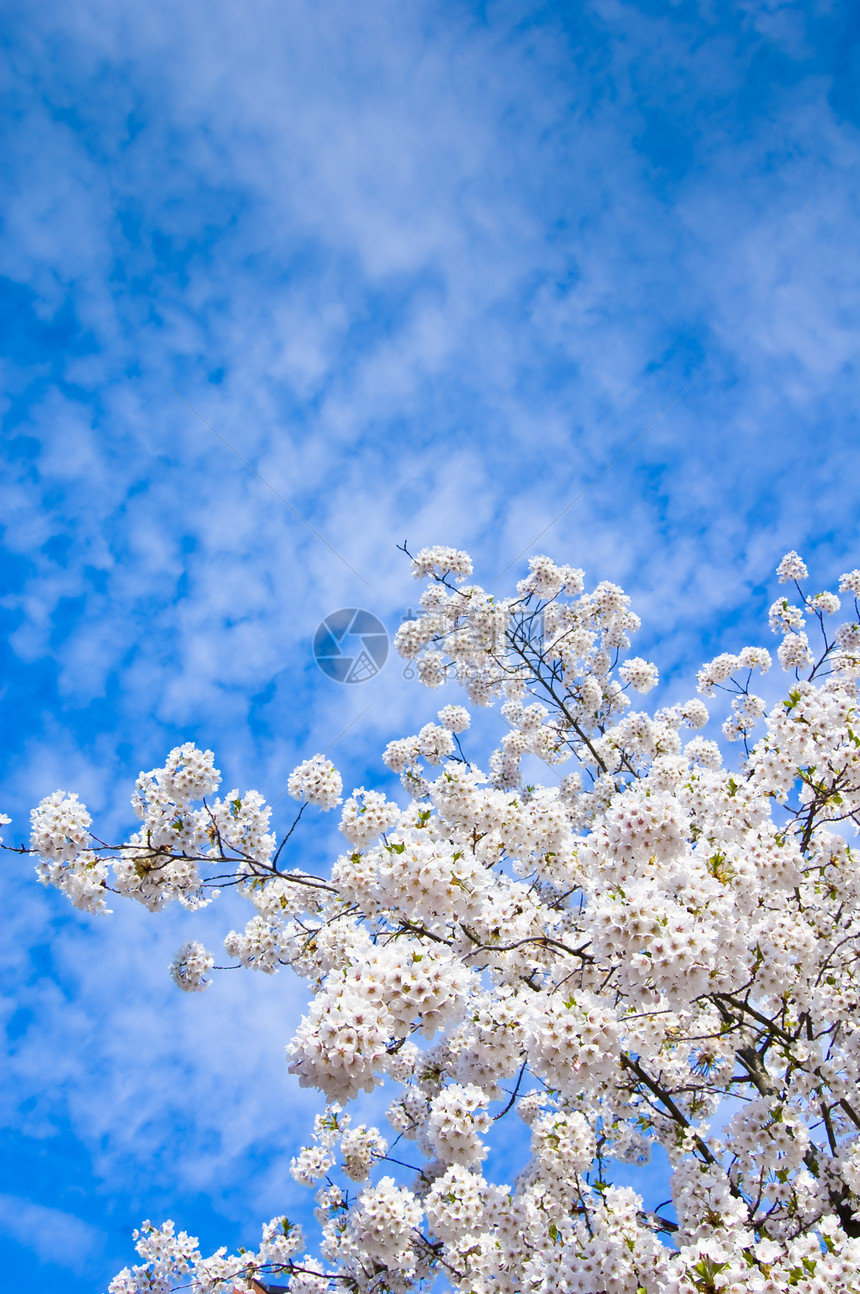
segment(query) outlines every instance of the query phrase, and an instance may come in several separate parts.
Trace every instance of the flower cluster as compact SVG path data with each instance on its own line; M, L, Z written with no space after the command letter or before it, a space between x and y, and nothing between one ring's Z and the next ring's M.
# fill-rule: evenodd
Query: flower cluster
M209 973L214 965L214 958L199 941L189 941L178 950L170 967L171 976L178 987L189 992L205 990L212 982Z
M37 867L37 875L42 883L56 887L79 909L93 913L108 913L105 897L109 869L107 863L88 847L91 841L89 830L92 820L84 805L79 802L76 794L68 795L59 790L44 799L31 813L30 849L41 860Z
M197 1238L177 1231L170 1220L158 1228L147 1220L134 1235L138 1255L144 1260L138 1266L123 1269L109 1285L110 1294L140 1294L144 1290L161 1294L177 1287L190 1288L196 1294L258 1294L261 1279L266 1279L271 1272L305 1266L296 1256L305 1244L302 1230L281 1216L264 1225L259 1250L229 1256L223 1247L207 1259L201 1255ZM316 1284L318 1294L325 1289L325 1284ZM312 1259L304 1271L313 1272ZM317 1267L320 1277L325 1280L324 1273Z
M449 547L438 545L421 549L412 562L412 573L417 580L429 576L443 577L449 574L462 581L472 573L472 563L468 553Z
M287 790L294 799L304 799L307 803L316 804L326 811L339 805L343 788L342 779L332 763L321 755L317 755L298 766L288 778Z

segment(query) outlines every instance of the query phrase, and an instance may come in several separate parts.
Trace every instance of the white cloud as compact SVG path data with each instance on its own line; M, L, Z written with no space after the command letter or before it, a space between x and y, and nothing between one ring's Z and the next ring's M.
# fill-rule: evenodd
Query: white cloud
M80 1218L70 1213L36 1203L12 1194L0 1193L0 1227L18 1243L33 1249L40 1260L77 1272L85 1270L88 1261L104 1242L104 1234Z

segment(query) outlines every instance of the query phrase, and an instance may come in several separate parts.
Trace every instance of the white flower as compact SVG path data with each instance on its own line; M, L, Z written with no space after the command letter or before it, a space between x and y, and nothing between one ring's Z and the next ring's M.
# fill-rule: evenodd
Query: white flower
M31 811L31 830L30 849L45 861L71 862L87 844L92 820L84 805L79 802L76 793L68 794L59 790L41 800L38 807Z
M461 582L472 573L472 563L468 553L445 546L437 546L423 548L418 552L412 562L412 575L418 579L434 575L443 576L447 574L453 574L457 580Z
M178 950L170 966L171 976L178 987L187 992L202 991L209 987L212 981L208 973L214 967L214 957L199 941L189 941Z
M552 559L546 556L534 556L529 560L530 576L517 584L517 592L522 595L534 594L541 599L556 597L570 579L569 568L558 567Z
M330 1149L320 1145L309 1147L304 1147L298 1156L292 1158L290 1164L290 1172L295 1181L308 1186L313 1185L328 1173L335 1161L335 1155Z
M287 1052L291 1059L290 1072L297 1074L301 1085L320 1087L331 1100L345 1101L353 1099L360 1090L372 1091L377 1083L393 1024L392 1016L383 1004L370 1005L359 991L351 986L339 992L333 987L315 999L308 1015L304 1017Z
M355 1181L364 1181L368 1176L374 1160L385 1156L388 1146L387 1141L381 1136L376 1128L368 1128L363 1124L344 1133L341 1144L344 1171L348 1177Z
M640 693L646 693L654 688L659 680L659 675L655 665L639 657L632 657L623 663L619 671L622 679Z
M362 787L357 789L344 805L340 826L341 831L351 843L358 847L362 847L377 839L385 832L391 829L400 820L400 809L395 803L388 801L384 795L378 792L367 791Z
M438 712L439 723L445 728L454 733L461 733L470 727L471 717L466 707L455 705L447 705Z
M738 665L744 669L759 669L763 675L771 668L772 660L770 653L766 649L758 647L746 647L738 654Z
M705 726L709 719L709 712L705 704L696 698L692 698L683 704L680 708L681 717L686 726L695 729Z
M351 1236L364 1254L388 1266L410 1266L413 1233L421 1218L422 1208L409 1189L397 1186L391 1177L383 1177L375 1186L367 1188L360 1195L357 1206L350 1219Z
M480 1087L472 1083L464 1085L454 1083L445 1087L431 1103L427 1129L428 1142L441 1163L469 1165L479 1162L487 1155L487 1149L482 1140L482 1135L487 1133L492 1122L486 1112L488 1098Z
M799 581L808 578L808 571L806 565L797 553L792 550L783 557L778 566L776 572L780 583Z
M836 613L840 609L841 605L840 599L833 592L825 591L809 598L808 603L813 609L824 615L831 615Z
M452 1241L464 1236L477 1234L483 1221L485 1210L484 1192L485 1184L480 1176L459 1163L448 1165L445 1171L434 1183L424 1202L424 1206L432 1233L441 1240Z
M853 594L855 598L860 597L860 569L856 569L850 572L843 573L840 579L839 586L839 591Z
M786 670L799 670L812 666L813 658L808 639L806 633L791 633L786 636L778 649L777 654L781 667Z
M441 763L443 759L454 753L455 745L451 731L446 727L429 723L424 725L417 735L417 742L420 755L429 762L436 764Z
M303 799L327 811L339 805L343 787L342 780L333 763L321 754L317 754L296 767L288 779L287 791L295 800Z
M728 681L740 665L739 657L730 653L723 653L701 668L697 676L699 692L708 696L712 695L715 687L723 684Z
M784 598L779 598L772 604L769 614L769 624L773 632L785 634L803 629L805 622L804 612L801 607L791 604Z

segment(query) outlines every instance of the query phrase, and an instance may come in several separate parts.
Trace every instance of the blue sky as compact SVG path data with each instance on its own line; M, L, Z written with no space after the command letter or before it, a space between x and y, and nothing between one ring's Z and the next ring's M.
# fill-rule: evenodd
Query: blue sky
M59 786L79 791L110 837L128 830L130 784L181 739L211 746L228 783L278 795L291 768L358 720L332 749L350 784L375 781L381 745L430 718L440 699L407 683L393 659L376 681L345 689L315 669L309 645L318 621L341 606L365 605L394 629L417 595L396 543L466 546L487 585L521 550L544 551L625 586L645 622L638 649L659 662L665 697L684 694L701 659L762 637L775 563L792 546L804 553L821 588L857 562L860 13L845 3L382 3L86 1L73 6L37 1L7 8L2 136L2 418L2 805L21 837L30 805ZM179 995L165 972L175 946L198 931L214 945L237 917L214 909L198 921L120 909L108 922L81 917L33 882L29 866L7 857L2 874L4 1020L8 1047L1 1095L3 1271L35 1290L98 1290L130 1256L129 1230L145 1216L174 1218L209 1244L252 1242L258 1218L304 1205L286 1163L316 1102L288 1081L282 1049L303 1006L300 985L233 974L197 1001ZM538 542L531 540L695 378L695 385ZM173 386L345 560L340 560L170 391ZM337 843L320 821L302 836L303 857L323 862Z

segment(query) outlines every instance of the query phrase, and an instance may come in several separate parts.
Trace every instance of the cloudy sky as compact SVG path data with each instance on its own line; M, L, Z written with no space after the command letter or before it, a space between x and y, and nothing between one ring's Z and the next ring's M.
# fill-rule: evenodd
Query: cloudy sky
M370 683L341 687L317 670L310 647L316 624L337 607L366 606L393 631L417 595L398 544L450 543L472 551L479 580L503 592L537 550L624 585L645 622L638 649L660 664L665 697L685 693L701 659L761 638L775 563L788 547L804 552L820 588L857 563L860 12L836 0L585 0L581 3L251 0L33 2L6 6L2 140L2 313L2 806L22 839L30 806L58 787L79 791L109 838L129 829L132 779L183 739L213 748L228 783L278 796L294 763L328 745L350 784L378 782L378 749L432 716L440 697L419 691L394 660ZM253 1243L259 1218L307 1207L286 1166L316 1101L288 1080L282 1049L303 1007L299 989L283 977L227 976L198 1001L178 994L165 971L176 944L200 932L215 945L236 916L212 909L199 921L121 909L110 919L84 918L33 882L30 865L7 855L2 874L5 1059L2 1097L4 1273L32 1290L92 1294L129 1258L132 1226L171 1214L206 1245ZM302 837L303 858L321 862L337 844L319 820Z

